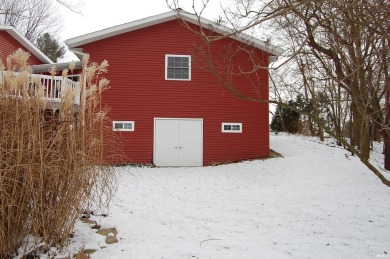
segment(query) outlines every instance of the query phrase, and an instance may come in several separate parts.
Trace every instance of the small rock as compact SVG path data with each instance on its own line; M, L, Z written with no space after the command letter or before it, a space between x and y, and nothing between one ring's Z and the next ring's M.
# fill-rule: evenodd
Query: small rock
M76 259L88 259L89 258L88 254L81 252L80 252L76 254Z
M98 223L96 221L92 220L91 220L88 218L80 218L80 219L83 223L92 224L96 225Z
M109 228L105 229L100 229L95 233L97 233L104 236L108 236L108 234L113 233L115 235L119 234L117 233L119 232L115 229L117 228Z
M84 252L83 253L91 255L89 254L92 254L98 250L92 249L86 249L82 251Z
M81 212L83 213L81 214L92 215L94 214L93 210L85 210Z
M110 235L106 237L105 241L107 244L111 244L119 242L118 241L115 235Z
M91 227L93 229L99 229L102 227L100 225L96 224Z

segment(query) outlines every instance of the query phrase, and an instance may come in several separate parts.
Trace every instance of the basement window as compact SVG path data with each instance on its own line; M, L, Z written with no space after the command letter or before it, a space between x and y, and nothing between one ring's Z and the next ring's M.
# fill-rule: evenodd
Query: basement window
M188 81L191 80L191 56L189 55L167 55L169 54L165 55L165 79L168 80L184 80Z
M225 133L242 133L242 123L222 123L222 132Z
M134 131L134 121L113 121L113 131Z

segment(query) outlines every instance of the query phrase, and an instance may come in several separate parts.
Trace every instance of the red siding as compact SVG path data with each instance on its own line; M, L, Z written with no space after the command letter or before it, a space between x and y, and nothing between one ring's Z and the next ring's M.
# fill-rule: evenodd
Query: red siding
M6 60L7 56L14 52L19 48L27 52L29 52L25 47L21 45L18 41L5 31L0 31L0 52L2 59L3 64L6 65ZM31 65L35 65L42 64L42 60L41 62L36 56L31 55L29 60L29 64Z
M219 84L209 71L199 69L196 64L192 64L192 81L173 81L165 80L165 54L193 54L193 44L197 41L189 30L180 25L178 21L172 21L116 36L82 46L84 52L90 53L92 61L100 62L106 58L109 63L109 72L106 76L110 81L111 88L105 92L103 99L111 108L109 115L111 120L128 120L135 121L135 131L117 133L122 135L123 150L128 159L126 162L147 163L152 163L153 154L154 118L204 118L203 132L204 140L203 153L205 165L215 162L221 162L269 156L269 147L268 104L255 103L238 99ZM241 122L243 126L243 134L221 133L221 122ZM259 74L259 94L268 100L268 70L262 70ZM243 92L252 95L252 91L246 78L238 77L233 79ZM216 43L213 49L214 53L219 55L226 44L231 44L231 39ZM248 56L240 54L236 61L247 68L253 67L248 61ZM268 55L260 52L263 56L263 65L268 66Z

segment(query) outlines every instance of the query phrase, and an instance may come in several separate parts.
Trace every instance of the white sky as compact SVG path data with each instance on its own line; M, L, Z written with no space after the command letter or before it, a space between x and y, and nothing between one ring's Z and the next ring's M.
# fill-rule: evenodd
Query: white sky
M82 15L80 14L74 13L63 7L59 8L63 17L63 29L59 34L59 39L61 43L68 39L99 30L151 16L170 11L165 0L107 0L103 1L91 0L80 0L83 2ZM208 19L213 20L217 18L221 13L220 2L228 2L221 0L210 0L205 12L202 16ZM181 7L185 10L192 11L192 0L180 0ZM68 52L62 60L63 61L69 61L76 58L73 54ZM195 1L199 3L201 1L197 0Z

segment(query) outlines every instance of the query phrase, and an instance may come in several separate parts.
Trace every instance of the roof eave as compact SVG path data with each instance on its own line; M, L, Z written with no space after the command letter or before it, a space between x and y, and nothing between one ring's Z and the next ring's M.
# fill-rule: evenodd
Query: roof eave
M182 19L187 22L201 26L207 29L212 29L222 35L228 35L228 37L253 46L267 52L272 56L279 56L284 52L283 49L248 35L242 33L236 34L230 29L228 27L221 25L217 25L213 22L204 18L197 19L195 15L182 11L178 12L172 11L153 16L130 22L94 32L69 39L65 41L69 48L73 49L89 43L114 36L151 26L161 23L177 19Z
M266 42L249 35L242 33L237 33L233 30L227 27L222 25L218 25L211 21L205 18L200 17L200 20L196 19L194 15L183 12L179 12L175 14L177 18L182 19L188 22L199 25L199 21L201 26L207 29L211 29L218 33L222 35L227 35L231 38L246 44L251 45L262 50L267 52L273 56L280 56L285 51L281 48Z
M4 25L0 25L0 30L3 30L7 32L23 46L33 55L38 58L38 59L44 63L49 64L53 64L53 62L40 50L30 41L13 27L12 26Z
M52 66L56 66L56 70L58 71L62 71L66 68L70 68L69 67L70 62L60 62L62 63L45 64L37 65L33 65L31 66L32 70L32 72L36 74L41 73L48 73ZM81 63L80 61L76 61L75 64L75 68L73 69L77 70L81 69Z
M169 21L174 19L177 17L172 16L172 12L167 12L165 13L149 17L134 21L119 25L97 31L69 39L65 41L66 45L67 45L71 48L76 48L83 45L96 41L118 35L132 31L155 25L160 23Z

